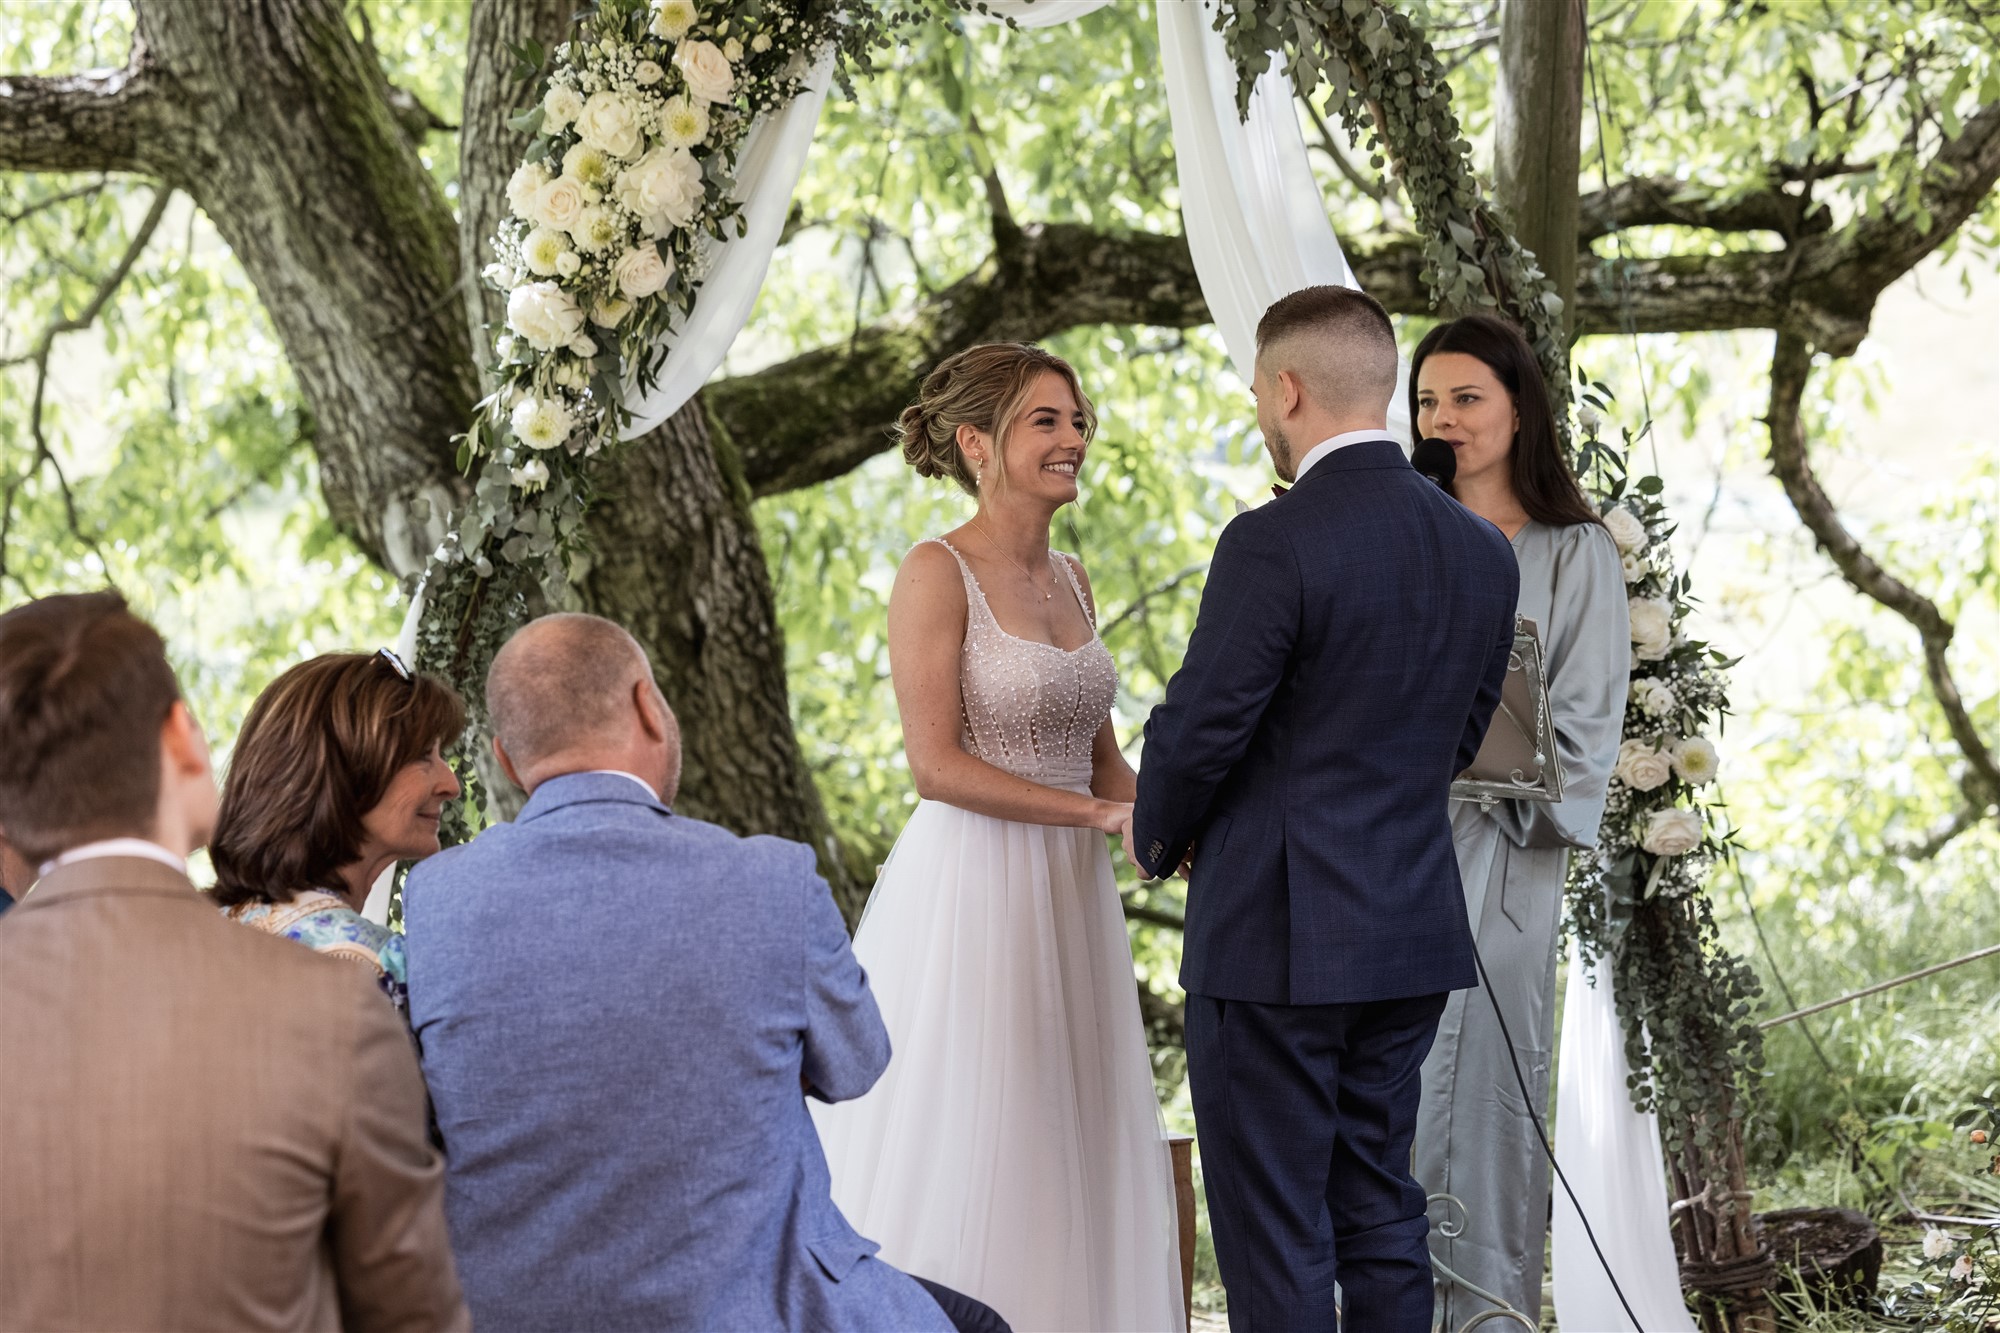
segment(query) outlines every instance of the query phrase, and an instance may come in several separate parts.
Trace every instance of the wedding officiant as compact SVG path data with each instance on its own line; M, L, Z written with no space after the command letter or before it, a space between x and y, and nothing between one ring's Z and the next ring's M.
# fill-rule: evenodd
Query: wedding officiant
M1464 1207L1456 1236L1433 1229L1432 1255L1453 1273L1539 1323L1551 1171L1531 1112L1546 1117L1554 1030L1556 942L1570 851L1594 845L1621 733L1631 661L1627 598L1619 549L1563 459L1547 392L1532 349L1517 327L1478 313L1437 326L1418 344L1410 376L1411 416L1420 437L1445 439L1453 448L1457 471L1447 490L1509 538L1521 573L1518 612L1541 628L1550 712L1563 774L1562 801L1505 800L1455 804L1452 833L1484 976L1482 989L1453 993L1423 1072L1424 1092L1417 1142L1417 1177L1429 1195L1450 1194ZM1439 1292L1444 1328L1457 1329L1492 1304L1441 1276ZM1512 1039L1512 1060L1495 1011L1496 1004ZM1445 1221L1442 1201L1432 1207L1433 1223Z

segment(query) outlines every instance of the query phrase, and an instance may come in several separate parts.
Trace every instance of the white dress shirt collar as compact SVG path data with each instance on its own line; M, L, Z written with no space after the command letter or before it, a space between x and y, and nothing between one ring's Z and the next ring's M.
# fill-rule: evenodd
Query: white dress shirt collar
M1341 448L1358 443L1392 438L1385 427L1341 433L1321 442L1307 453L1296 468L1294 485L1303 480L1311 468L1324 457Z
M135 857L157 861L184 875L187 871L186 859L149 840L133 837L121 837L83 844L40 866L37 877L45 877L55 870L81 861L114 857Z
M605 769L607 770L587 770L570 776L617 776L622 777L636 784L643 790L650 801L660 802L660 794L652 785L636 775L624 770Z

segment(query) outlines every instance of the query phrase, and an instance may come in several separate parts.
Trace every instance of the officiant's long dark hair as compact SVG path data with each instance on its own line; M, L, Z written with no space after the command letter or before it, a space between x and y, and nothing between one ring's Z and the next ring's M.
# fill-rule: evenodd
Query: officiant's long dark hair
M1473 356L1491 369L1510 395L1520 422L1511 449L1509 479L1516 498L1531 519L1552 527L1603 522L1563 457L1545 383L1532 348L1518 327L1491 314L1475 313L1436 326L1420 342L1412 358L1407 401L1413 428L1418 418L1418 375L1425 360L1433 354L1456 353Z

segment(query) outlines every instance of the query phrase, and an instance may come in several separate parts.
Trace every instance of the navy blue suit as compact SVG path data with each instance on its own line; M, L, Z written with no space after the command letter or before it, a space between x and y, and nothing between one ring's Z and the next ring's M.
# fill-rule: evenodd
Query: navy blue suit
M1471 937L1449 824L1449 783L1474 757L1497 704L1511 646L1519 575L1509 542L1411 468L1398 445L1385 437L1326 454L1286 496L1233 520L1219 540L1186 659L1147 725L1133 830L1144 872L1169 874L1193 848L1181 985L1189 992L1187 1053L1216 1247L1234 1329L1332 1328L1334 1282L1343 1288L1348 1328L1373 1333L1427 1329L1431 1306L1423 1196L1408 1171L1424 1060L1447 992L1476 985Z

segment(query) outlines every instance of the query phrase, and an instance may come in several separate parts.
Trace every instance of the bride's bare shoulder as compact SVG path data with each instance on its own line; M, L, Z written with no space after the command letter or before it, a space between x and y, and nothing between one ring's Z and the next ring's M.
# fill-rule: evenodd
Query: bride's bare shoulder
M892 606L928 617L936 616L963 620L968 606L963 576L955 554L938 540L928 540L915 545L902 560L891 596Z

